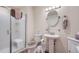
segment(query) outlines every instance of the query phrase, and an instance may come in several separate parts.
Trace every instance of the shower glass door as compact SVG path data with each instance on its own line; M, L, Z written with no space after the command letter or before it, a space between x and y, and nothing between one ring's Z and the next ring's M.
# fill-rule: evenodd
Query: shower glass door
M4 7L0 7L0 53L6 53L10 52L10 13L8 9Z
M4 7L0 7L0 53L5 53L16 52L23 49L24 47L25 49L25 40L26 42L25 37L25 16L26 15L22 14L22 18L21 19L17 19L11 16L10 14L10 10L8 8Z
M25 49L25 16L23 15L21 19L17 19L11 16L11 21L12 25L11 23L12 33L12 40L11 38L12 44L12 52L16 52L22 50L24 47Z

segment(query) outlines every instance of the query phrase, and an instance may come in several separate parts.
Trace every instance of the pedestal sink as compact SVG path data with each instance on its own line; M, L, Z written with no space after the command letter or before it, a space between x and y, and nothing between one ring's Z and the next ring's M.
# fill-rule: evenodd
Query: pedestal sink
M61 36L58 35L46 34L44 34L44 37L55 39L57 39Z
M58 35L54 35L48 34L44 34L44 36L46 39L46 50L50 53L54 53L56 49L55 48L55 44L57 43L55 43L58 38L59 40L60 36Z

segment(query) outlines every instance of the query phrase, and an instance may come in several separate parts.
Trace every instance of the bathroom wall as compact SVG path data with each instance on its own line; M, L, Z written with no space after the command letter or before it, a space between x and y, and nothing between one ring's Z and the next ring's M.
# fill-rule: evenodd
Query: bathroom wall
M34 15L34 27L35 31L34 29L35 33L40 32L44 33L46 28L47 24L45 20L46 17L44 16L46 16L44 10L42 10L46 7L42 7L38 6L39 7L33 7Z
M62 48L62 44L63 45L63 46L65 50L63 51L67 52L67 38L65 38L69 36L74 37L75 33L77 33L79 30L79 26L78 28L79 22L79 15L78 17L79 13L79 7L77 6L72 6L66 7L68 6L63 6L63 7L58 10L57 10L60 16L62 17L63 15L67 15L68 17L69 22L70 20L70 29L66 31L68 32L64 32L64 30L62 28L61 31L62 29L61 34L62 38L61 38L60 42L58 41L57 46L57 52L61 52L63 50L59 48ZM60 43L61 42L62 43L61 45ZM62 20L63 20L63 19L62 18Z
M26 46L28 43L28 41L29 43L32 38L33 40L34 30L34 23L33 12L33 8L30 6L25 6L27 7L23 7L22 10L26 15L25 14L26 20Z
M71 7L64 6L60 7L62 8L55 10L59 13L58 14L61 18L58 25L56 27L52 28L52 31L55 32L55 33L60 35L61 37L58 41L57 39L56 46L56 52L63 52L61 53L66 52L67 52L67 38L66 37L70 36L74 37L74 35L77 31L78 33L79 27L78 28L79 22L79 15L78 17L79 13L79 7L77 6L69 6ZM45 7L41 6L43 7L34 7L33 11L34 9L34 30L35 28L34 32L37 33L35 32L40 32L45 33L46 32L47 24L45 20L46 18L46 14L44 10L44 8L47 8ZM67 15L70 22L70 29L65 32L63 29L62 24L64 14L65 15ZM60 29L60 32L57 30Z
M74 34L77 33L79 31L79 28L78 25L79 25L79 6L63 7L61 11L63 12L61 13L63 15L63 14L66 14L68 17L70 21L70 24L71 24L71 33L70 33L70 36L74 37ZM63 10L63 11L62 10Z

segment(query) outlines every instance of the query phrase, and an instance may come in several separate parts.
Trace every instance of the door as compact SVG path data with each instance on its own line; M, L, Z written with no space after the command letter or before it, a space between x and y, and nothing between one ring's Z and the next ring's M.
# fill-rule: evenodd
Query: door
M8 9L4 7L0 7L0 53L6 53L10 52L10 13Z
M12 26L11 24L12 33L11 31L12 35L12 40L11 38L12 44L11 42L12 46L12 52L16 52L24 48L25 48L25 16L23 15L21 19L17 19L11 16L11 22Z

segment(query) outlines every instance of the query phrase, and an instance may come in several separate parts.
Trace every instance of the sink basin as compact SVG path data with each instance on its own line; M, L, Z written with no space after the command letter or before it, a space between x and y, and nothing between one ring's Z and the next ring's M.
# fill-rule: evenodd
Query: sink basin
M48 34L44 34L44 37L48 38L57 39L61 36L58 35L54 35Z

